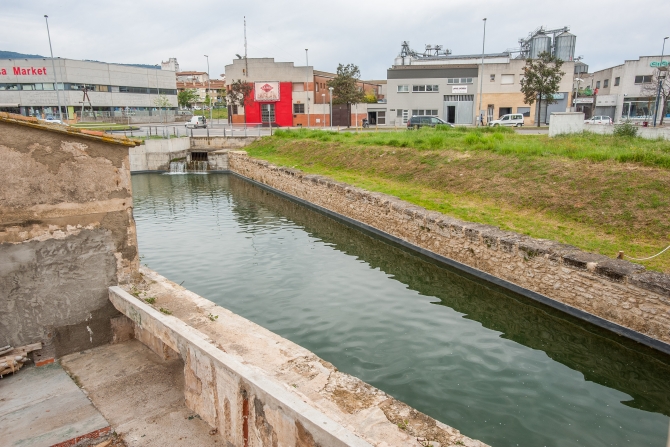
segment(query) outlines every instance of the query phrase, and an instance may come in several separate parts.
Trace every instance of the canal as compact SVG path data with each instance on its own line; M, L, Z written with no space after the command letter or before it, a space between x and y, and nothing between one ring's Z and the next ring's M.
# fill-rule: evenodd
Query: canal
M235 177L227 174L191 175L134 174L133 179L134 213L142 262L175 282L316 353L342 370L379 388L398 399L478 440L497 446L666 446L670 411L670 360L667 356L442 265L420 255L353 228Z

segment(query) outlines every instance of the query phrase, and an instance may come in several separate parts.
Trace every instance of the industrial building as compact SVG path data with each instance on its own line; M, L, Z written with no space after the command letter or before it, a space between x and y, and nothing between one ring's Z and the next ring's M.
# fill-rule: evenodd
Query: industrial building
M402 44L401 51L388 71L387 102L388 113L392 118L388 124L403 126L411 115L432 115L454 124L475 124L480 102L485 123L509 113L519 113L524 115L526 124L534 124L538 118L536 104L526 105L519 86L527 58L536 58L545 50L564 61L563 70L566 74L555 97L556 103L548 105L544 104L540 113L540 122L545 123L553 110L565 112L570 106L576 37L565 28L557 30L546 30L539 28L524 39L520 39L518 48L492 54L452 55L451 51L439 45L427 45L423 53L412 50L408 42Z
M43 117L58 114L57 107L59 99L64 119L73 120L81 116L82 109L89 113L112 116L157 109L157 100L161 94L168 100L163 109L177 109L177 94L175 73L170 71L125 65L67 59L55 59L55 74L51 58L43 59L0 59L0 111L18 113L27 116Z
M261 123L265 125L290 126L307 126L314 127L330 126L330 94L327 83L337 75L329 72L314 70L313 66L296 66L291 62L277 62L272 58L238 58L225 68L225 74L228 89L237 79L253 84L253 92L242 107L232 107L230 117L231 123ZM338 126L361 125L363 119L368 117L368 105L373 107L378 104L367 104L363 103L351 106L343 105L333 105L333 125ZM360 80L357 86L367 92L372 91L381 100L382 85ZM385 121L385 108L381 107L375 111L375 119Z

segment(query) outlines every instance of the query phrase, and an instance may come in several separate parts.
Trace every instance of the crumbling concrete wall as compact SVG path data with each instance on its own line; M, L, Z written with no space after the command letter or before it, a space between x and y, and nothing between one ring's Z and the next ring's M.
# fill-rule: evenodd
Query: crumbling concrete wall
M210 137L191 137L191 142L190 147L195 150L218 149L237 149L245 147L258 139L258 136L250 136L246 137L240 136L231 137L215 136ZM253 133L249 128L249 136Z
M265 161L253 159L240 151L230 151L229 156L229 169L233 172L368 226L426 251L474 268L473 273L482 272L489 275L489 280L495 281L499 278L507 282L507 286L542 302L666 352L670 354L670 276L645 270L641 265L581 251L575 247L546 240L539 240L491 226L461 221L436 212L432 212L385 194L370 192L320 176L305 174L298 170L275 166Z
M49 126L5 114L0 116L0 158L3 162L3 173L0 179L0 345L18 346L42 341L44 348L37 358L45 360L109 342L111 338L110 317L119 314L107 299L107 288L111 285L128 282L137 274L138 260L136 237L133 216L128 151L133 142L88 135L60 126Z

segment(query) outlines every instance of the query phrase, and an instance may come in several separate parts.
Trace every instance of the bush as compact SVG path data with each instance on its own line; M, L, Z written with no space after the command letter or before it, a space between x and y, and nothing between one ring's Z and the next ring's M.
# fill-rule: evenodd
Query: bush
M637 136L638 131L638 127L629 122L625 122L625 123L617 125L614 128L613 134L618 137L627 137L631 138Z

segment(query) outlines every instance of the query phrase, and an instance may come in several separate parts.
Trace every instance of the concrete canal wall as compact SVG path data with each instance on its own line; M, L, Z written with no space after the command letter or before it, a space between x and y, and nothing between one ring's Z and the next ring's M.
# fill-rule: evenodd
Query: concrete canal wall
M184 137L178 138L146 140L142 145L130 148L130 172L169 171L170 160L182 159L191 162L191 152L206 152L210 171L224 171L228 169L226 151L239 149L244 147L257 139L257 137Z
M129 170L128 147L136 145L133 141L91 135L60 126L40 124L36 121L0 113L0 157L3 161L3 173L0 177L0 346L10 345L16 347L41 341L44 347L36 356L37 362L45 362L69 353L108 343L111 339L110 318L119 314L108 300L107 287L131 281L138 268L138 259L135 226L132 214L131 180Z
M189 291L146 268L141 268L143 280L130 288L110 287L110 300L127 317L126 324L117 320L118 341L134 336L163 358L180 358L184 361L185 401L188 407L222 435L229 445L259 447L278 445L309 447L324 446L423 446L427 445L485 447L484 443L474 440L394 399L385 393L337 369L311 352ZM155 297L155 301L151 306L132 295ZM167 315L156 309L170 309L173 315Z
M367 191L317 175L308 175L298 170L275 166L267 162L250 158L243 152L230 151L229 156L230 171L333 213L374 232L380 232L403 244L408 244L428 255L452 264L457 263L467 271L554 307L670 354L670 276L646 270L643 266L581 251L575 247L546 240L535 239L491 226L461 221L408 203L391 196Z

